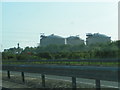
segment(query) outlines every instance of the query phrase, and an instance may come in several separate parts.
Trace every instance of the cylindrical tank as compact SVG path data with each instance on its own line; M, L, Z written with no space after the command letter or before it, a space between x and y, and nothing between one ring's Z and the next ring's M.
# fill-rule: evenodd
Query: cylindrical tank
M77 36L71 36L67 38L66 39L66 43L69 45L79 45L84 44L84 40L81 39Z
M48 36L42 36L40 40L40 46L54 45L64 45L65 43L65 39L62 37L52 34Z
M93 34L86 34L87 38L86 39L86 44L89 45L93 44L102 43L103 44L104 43L111 42L111 37L109 37L103 34L95 33Z

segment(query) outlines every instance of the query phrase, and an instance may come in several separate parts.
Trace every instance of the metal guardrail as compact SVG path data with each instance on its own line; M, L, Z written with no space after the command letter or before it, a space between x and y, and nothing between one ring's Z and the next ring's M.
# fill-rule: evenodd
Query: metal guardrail
M116 67L106 67L90 66L73 66L57 65L3 65L2 68L3 70L7 70L8 74L8 78L10 79L10 71L16 71L21 72L22 77L22 81L25 82L24 73L24 72L35 73L40 73L42 78L42 86L45 87L45 75L54 75L63 76L72 77L72 86L75 90L76 86L76 78L83 78L92 79L96 80L96 89L99 90L100 90L100 80L113 81L118 82L116 81L120 81L120 79L118 77L118 73L120 73L120 68Z
M51 60L12 60L8 61L7 59L7 61L5 60L1 62L120 62L120 59L76 59L72 60L74 59L62 60L55 60L51 59L53 60L49 59Z

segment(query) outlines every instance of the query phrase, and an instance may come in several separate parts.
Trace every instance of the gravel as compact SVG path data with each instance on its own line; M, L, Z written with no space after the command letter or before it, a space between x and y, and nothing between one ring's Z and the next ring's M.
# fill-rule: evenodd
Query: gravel
M41 78L37 78L25 77L25 83L22 82L21 76L19 76L11 75L11 79L8 79L5 73L4 75L3 73L2 77L3 83L2 81L3 86L5 84L4 81L13 82L17 84L22 84L20 85L28 86L26 88L44 88L44 87L42 87L42 83ZM58 80L54 80L50 79L47 78L46 80L45 78L45 88L50 88L48 89L51 90L52 90L56 88L63 89L64 88L65 89L70 88L67 90L72 90L72 83L67 81ZM80 90L78 89L83 90L96 90L94 86L88 85L77 83L77 89ZM101 90L113 90L115 89L110 89L112 88L106 89L102 88ZM20 87L23 88L25 87ZM12 86L11 88L13 88Z

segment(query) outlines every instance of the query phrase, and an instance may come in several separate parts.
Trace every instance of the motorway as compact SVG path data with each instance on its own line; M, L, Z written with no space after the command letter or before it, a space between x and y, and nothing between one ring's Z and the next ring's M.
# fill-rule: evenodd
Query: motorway
M60 80L65 81L72 82L71 77L60 76L50 75L46 75L45 79L46 78L47 79ZM115 88L118 88L118 82L104 81L101 80L101 87ZM90 79L78 78L77 79L77 83L89 85L95 86L95 80ZM40 74L34 73L25 73L25 77L37 78L41 78ZM16 72L12 71L9 73L13 76L17 76L22 74L20 72ZM1 73L6 74L7 74L7 71L4 71Z

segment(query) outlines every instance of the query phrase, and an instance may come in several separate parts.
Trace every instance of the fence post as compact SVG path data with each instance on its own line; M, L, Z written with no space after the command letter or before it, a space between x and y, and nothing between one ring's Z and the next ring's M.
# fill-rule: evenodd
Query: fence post
M24 72L21 72L22 79L23 83L24 81L25 83Z
M101 90L100 85L100 80L96 80L96 90Z
M42 87L45 87L45 75L43 74L41 74L42 82Z
M72 77L72 86L73 90L76 90L76 77Z
M9 80L10 78L10 71L7 71L7 74Z

